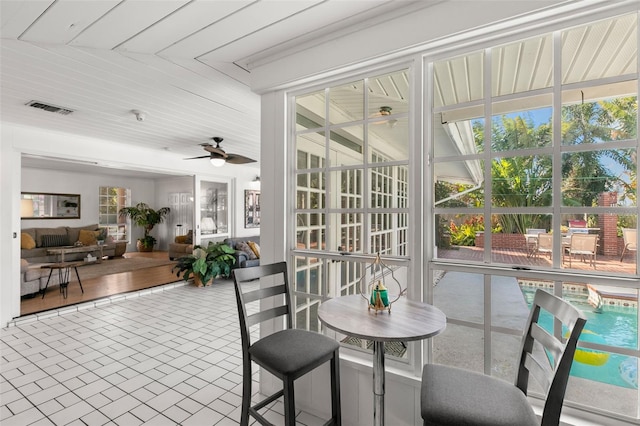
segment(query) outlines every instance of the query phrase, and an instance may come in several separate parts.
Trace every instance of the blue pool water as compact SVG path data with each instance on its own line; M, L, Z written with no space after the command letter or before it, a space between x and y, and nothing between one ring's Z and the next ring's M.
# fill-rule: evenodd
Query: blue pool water
M565 292L563 297L575 306L583 311L588 319L580 340L596 342L618 347L635 349L638 343L637 314L637 308L604 306L602 313L595 313L593 307L587 303L586 295L569 292ZM576 361L581 358L577 353L572 366L571 375L587 379L633 389L637 388L637 358L605 352L585 350L581 355L588 359L607 359L602 365L591 365ZM528 305L531 306L536 289L531 287L520 287ZM552 330L552 318L549 314L541 316L540 323L548 330Z

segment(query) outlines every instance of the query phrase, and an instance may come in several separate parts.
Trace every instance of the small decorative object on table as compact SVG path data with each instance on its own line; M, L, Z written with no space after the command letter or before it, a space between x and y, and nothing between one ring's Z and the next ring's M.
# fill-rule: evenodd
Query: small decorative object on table
M392 304L402 296L407 289L403 290L401 284L395 277L391 268L390 268L381 261L379 252L374 261L365 271L360 281L361 296L368 301L368 310L373 309L376 314L380 311L386 310L390 313ZM388 288L385 284L385 279L390 278L398 287L398 294L390 301ZM366 287L362 284L367 284Z

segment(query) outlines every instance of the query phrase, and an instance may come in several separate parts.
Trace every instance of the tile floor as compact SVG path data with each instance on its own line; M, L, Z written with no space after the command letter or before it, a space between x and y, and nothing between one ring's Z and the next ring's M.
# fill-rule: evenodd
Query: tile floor
M220 280L213 287L199 288L189 285L172 285L62 311L19 319L0 332L0 422L2 426L55 425L237 425L240 415L242 370L241 349L233 282ZM278 400L268 410L266 417L276 424L283 424L282 405ZM323 421L305 412L297 415L298 425L319 426ZM254 373L254 392L258 375Z

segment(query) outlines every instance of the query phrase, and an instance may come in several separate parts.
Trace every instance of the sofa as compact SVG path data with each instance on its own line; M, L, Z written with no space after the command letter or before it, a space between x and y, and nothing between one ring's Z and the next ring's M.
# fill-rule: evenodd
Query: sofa
M95 245L102 232L97 224L74 227L65 226L53 228L27 228L21 230L21 258L26 260L29 264L44 263L52 263L59 261L59 256L55 254L49 254L48 250L58 247L73 246L76 242L80 241L85 245ZM113 241L109 236L103 237L105 242L103 246L103 255L110 257L122 256L126 250L126 242L122 241ZM87 255L84 253L70 253L65 256L65 261L80 260Z
M260 264L259 256L250 248L244 247L239 243L245 243L252 242L256 244L259 254L259 236L251 236L249 237L243 237L227 238L222 241L231 247L235 250L234 256L235 260L233 268L240 268L256 266ZM191 231L187 235L175 237L174 243L169 243L169 258L172 260L188 255L192 254L194 246L191 239Z
M21 279L20 296L24 296L38 293L43 287L41 280L45 273L48 275L48 271L42 268L43 263L31 264L24 259L21 259L21 266L20 273ZM57 274L55 274L55 278L57 279ZM52 273L52 280L54 277ZM44 284L46 285L46 280Z
M235 260L233 268L243 268L256 266L260 266L260 249L259 245L260 241L260 236L251 236L245 237L226 238L223 242L236 250L234 254ZM248 243L254 243L252 248ZM241 243L245 243L244 247Z

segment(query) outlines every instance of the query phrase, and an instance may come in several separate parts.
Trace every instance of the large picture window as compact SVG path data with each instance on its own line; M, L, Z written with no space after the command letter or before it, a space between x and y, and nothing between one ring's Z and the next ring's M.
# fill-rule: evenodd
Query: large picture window
M376 254L406 259L409 230L408 212L409 173L409 83L408 70L404 69L335 85L295 96L295 170L295 244L297 327L318 330L317 307L323 298L358 293L358 283L362 276L364 263L346 261L348 255L374 258ZM336 256L341 256L346 260L335 262ZM356 342L359 347L367 348L367 344Z
M436 305L446 312L449 323L443 337L434 339L435 362L452 363L510 379L514 367L502 364L502 359L516 359L516 353L505 356L518 333L535 289L541 288L569 300L588 314L588 320L572 370L566 401L636 417L638 406L637 382L638 354L638 251L623 253L630 238L637 244L638 219L637 186L638 121L637 18L636 13L436 61L433 65L432 92L433 188L434 270L432 276L436 287L428 288ZM617 396L604 402L596 396L605 388ZM440 354L465 353L463 358L450 361ZM476 303L483 311L458 308ZM471 271L467 265L477 265L482 272ZM467 345L476 340L475 351Z

